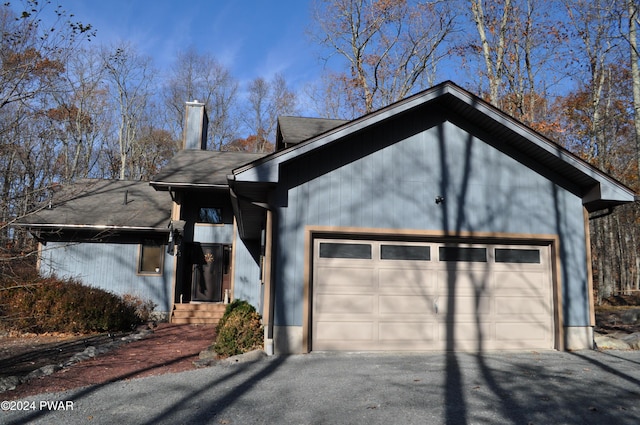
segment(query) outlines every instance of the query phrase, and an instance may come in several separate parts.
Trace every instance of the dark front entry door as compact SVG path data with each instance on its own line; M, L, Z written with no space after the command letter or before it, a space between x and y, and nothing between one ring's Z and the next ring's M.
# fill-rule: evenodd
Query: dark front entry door
M222 301L222 289L224 266L224 249L222 244L194 244L192 251L192 268L191 301L212 302L218 302Z

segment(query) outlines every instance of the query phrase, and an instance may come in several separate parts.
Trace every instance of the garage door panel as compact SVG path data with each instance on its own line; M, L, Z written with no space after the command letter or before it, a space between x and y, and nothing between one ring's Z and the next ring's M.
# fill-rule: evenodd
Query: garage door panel
M364 341L372 341L374 338L374 322L360 322L338 321L333 322L329 321L318 321L315 328L316 336L316 341L320 342L325 341L339 341L343 340Z
M382 293L389 292L398 293L396 292L408 293L418 295L436 292L437 280L433 273L426 269L410 270L406 270L395 268L381 268L379 271L379 288Z
M531 294L547 294L549 290L546 274L539 271L535 272L530 272L521 271L517 273L501 272L494 272L496 292L505 293L516 293L520 294L524 293Z
M474 295L480 293L485 293L491 290L491 275L484 271L476 270L449 270L447 271L442 271L438 273L438 292L443 295L448 295L450 292L456 295Z
M316 297L315 309L316 315L321 316L325 314L350 314L354 315L373 314L375 306L374 301L375 299L373 295L333 294L318 294Z
M376 279L374 279L375 270L369 268L341 266L339 267L318 267L318 277L315 283L317 292L334 291L363 292L369 292L373 290L373 287L376 283Z
M408 342L412 344L419 341L422 342L437 341L437 323L435 322L395 321L393 322L379 322L379 339L383 342Z
M437 304L437 311L439 316L446 316L450 315L459 316L465 316L488 315L492 313L492 300L490 296L481 296L477 297L473 296L456 296L455 298L443 297L439 297Z
M496 339L502 341L528 341L529 345L532 341L543 342L547 337L547 331L545 326L540 323L529 323L516 322L512 323L496 323Z
M496 297L496 315L506 315L533 316L537 315L542 316L549 317L550 314L548 302L545 298L539 297L524 297L514 296L508 297Z
M381 295L379 298L379 314L394 314L398 315L415 314L436 314L435 303L432 297L422 296L391 296Z
M440 341L449 341L454 343L458 341L472 341L491 340L495 339L496 328L495 323L488 321L468 321L454 320L440 323L439 327Z

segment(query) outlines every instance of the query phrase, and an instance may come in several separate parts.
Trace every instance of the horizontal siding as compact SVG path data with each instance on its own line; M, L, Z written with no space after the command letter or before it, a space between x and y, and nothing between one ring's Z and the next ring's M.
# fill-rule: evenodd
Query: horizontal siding
M42 250L40 273L46 276L54 274L61 278L74 278L87 285L103 289L119 295L130 294L135 295L145 300L150 300L157 305L156 311L169 313L171 300L171 278L174 262L172 256L165 254L163 276L149 276L137 274L139 244L89 243L55 243L49 242Z
M303 229L307 225L340 226L391 229L407 229L456 232L488 232L560 235L563 265L564 297L573 301L565 306L565 322L577 326L587 325L589 320L586 301L586 256L584 244L584 228L581 199L520 162L449 122L443 122L424 131L414 131L415 121L406 120L381 129L374 129L340 142L340 148L329 148L315 154L300 158L292 164L284 166L277 196L281 204L278 213L275 324L281 326L300 326L302 322L304 248ZM437 195L446 199L442 204L435 204Z

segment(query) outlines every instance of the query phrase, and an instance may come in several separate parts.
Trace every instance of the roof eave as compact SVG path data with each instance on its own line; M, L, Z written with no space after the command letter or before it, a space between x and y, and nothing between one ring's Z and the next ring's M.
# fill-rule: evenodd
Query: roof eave
M108 225L97 225L75 224L65 224L43 223L16 223L12 225L15 226L31 229L48 230L54 231L61 230L77 230L114 231L141 232L154 232L165 233L169 232L169 228L160 227L138 226Z
M228 189L229 188L228 184L210 184L188 183L176 183L157 181L151 181L149 184L155 189L159 191L172 191L176 189L181 190L189 189L204 190L209 190L213 189L218 190Z

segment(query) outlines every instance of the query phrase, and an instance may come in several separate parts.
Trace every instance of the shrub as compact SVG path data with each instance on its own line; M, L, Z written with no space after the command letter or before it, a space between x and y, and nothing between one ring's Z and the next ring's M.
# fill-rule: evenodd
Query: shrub
M149 322L152 318L154 309L158 306L150 300L144 300L137 296L129 294L124 294L122 297L123 302L128 306L134 309L136 315L140 322Z
M49 278L39 279L0 289L0 305L2 305L2 326L8 330L27 331L36 333L51 332L96 332L128 330L142 322L136 313L136 306L109 292L84 285L71 279L65 280Z
M253 350L262 348L263 334L260 315L256 312L255 308L245 301L241 300L236 300L228 305L223 316L216 329L216 339L214 345L215 352L221 357L225 357L245 353Z

